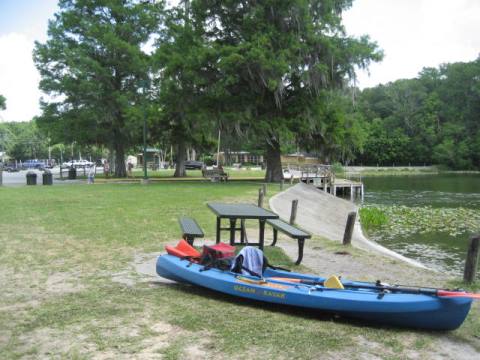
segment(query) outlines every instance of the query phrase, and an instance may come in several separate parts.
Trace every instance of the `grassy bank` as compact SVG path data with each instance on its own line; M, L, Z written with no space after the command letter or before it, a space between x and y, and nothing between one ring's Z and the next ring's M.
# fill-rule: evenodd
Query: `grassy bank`
M436 174L441 173L437 166L397 166L385 167L363 166L350 166L343 168L344 174L351 176L392 176L417 175ZM342 175L341 173L338 175Z
M435 333L372 326L330 315L243 300L187 285L169 284L143 277L136 272L134 264L137 259L163 250L163 244L176 242L179 238L178 215L189 215L197 219L209 239L214 238L215 218L206 206L206 201L256 202L258 185L245 183L202 183L160 183L147 186L135 185L113 185L0 188L2 202L0 221L0 349L3 358L114 358L123 357L180 359L217 358L316 358L321 357L354 358L363 354L374 354L383 358L402 358L419 351L427 351ZM452 341L458 339L468 342L480 333L476 309L461 329L450 334ZM291 261L278 249L267 248L267 255L274 263L292 266ZM367 345L379 341L386 347L381 353ZM268 188L269 197L278 190L278 185ZM358 346L359 340L364 345L352 355L351 348Z

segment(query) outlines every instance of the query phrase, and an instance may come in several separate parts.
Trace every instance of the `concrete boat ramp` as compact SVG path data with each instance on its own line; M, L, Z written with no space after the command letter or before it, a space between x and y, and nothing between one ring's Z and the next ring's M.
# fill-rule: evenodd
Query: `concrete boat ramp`
M311 185L300 183L276 195L271 198L269 204L271 209L278 214L283 220L288 221L290 216L292 200L298 199L298 204L296 222L298 226L316 235L332 240L341 242L343 239L348 213L353 211L358 212L358 207L353 203L334 196L318 189ZM357 213L357 220L355 224L352 240L352 245L368 251L372 251L392 258L406 262L416 267L426 268L423 264L403 256L382 246L375 242L369 240L363 235Z

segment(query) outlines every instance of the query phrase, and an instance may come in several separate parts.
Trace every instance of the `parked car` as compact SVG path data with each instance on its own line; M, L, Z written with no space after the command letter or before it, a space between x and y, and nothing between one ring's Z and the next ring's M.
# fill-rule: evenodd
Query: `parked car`
M70 161L65 162L61 165L64 167L76 167L74 168L81 167L90 167L94 165L94 163L87 160L72 160Z
M18 167L13 163L8 163L10 164L3 164L3 168L1 164L0 167L0 169L3 169L3 171L10 172L16 172L20 171L20 168Z
M188 160L189 161L185 161L185 165L184 163L185 169L189 170L198 169L202 169L205 165L204 163L200 161Z
M45 164L41 161L34 159L30 159L32 160L26 160L26 161L22 163L22 168L25 169L38 169L40 170L45 168Z
M293 175L292 174L289 170L290 169L283 169L283 178L286 180L291 180Z
M4 167L4 171L11 172L19 172L20 170L20 168L14 165L8 165Z

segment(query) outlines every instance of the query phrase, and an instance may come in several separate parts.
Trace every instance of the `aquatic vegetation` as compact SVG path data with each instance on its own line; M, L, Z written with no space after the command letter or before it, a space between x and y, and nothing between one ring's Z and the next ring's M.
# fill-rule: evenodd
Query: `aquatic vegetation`
M444 233L454 237L471 233L480 232L480 210L460 207L458 208L434 208L430 206L415 207L401 206L396 205L388 206L384 205L372 206L367 205L360 210L360 214L362 225L367 231L372 230L380 232L383 239L393 238L400 236L407 236L416 234L437 233ZM378 224L378 226L374 226L368 221L380 221L383 215L388 221Z
M385 212L381 209L376 207L362 207L359 211L360 216L360 220L363 228L368 232L373 231L371 230L379 229L388 224L389 219Z

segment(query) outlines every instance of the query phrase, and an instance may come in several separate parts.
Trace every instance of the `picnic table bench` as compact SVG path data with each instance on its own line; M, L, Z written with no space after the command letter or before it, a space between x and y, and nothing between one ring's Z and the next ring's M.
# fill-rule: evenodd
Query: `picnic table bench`
M187 217L182 217L178 219L182 230L182 235L183 239L187 241L190 245L193 245L194 239L198 237L200 238L205 236L202 230L198 224L194 219Z
M228 181L228 179L229 175L221 169L216 168L218 169L202 169L202 176L209 179L213 180Z
M278 238L278 231L279 231L294 239L298 239L298 247L299 251L298 253L298 257L295 263L296 265L300 264L303 258L303 254L304 246L305 239L310 239L312 235L302 230L279 219L269 219L266 221L273 229L273 241L271 246L275 246Z

